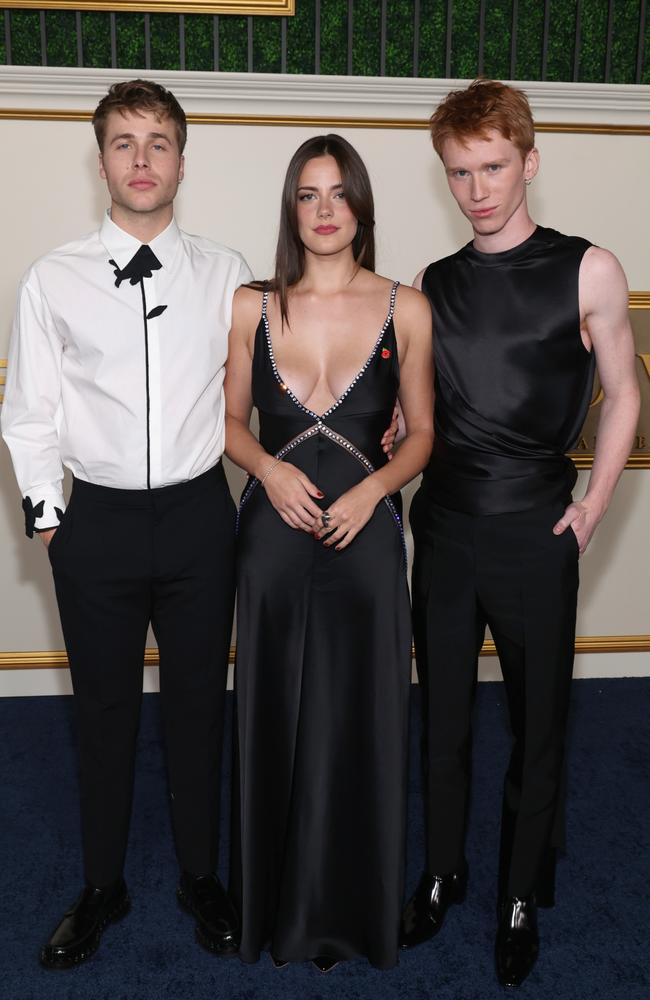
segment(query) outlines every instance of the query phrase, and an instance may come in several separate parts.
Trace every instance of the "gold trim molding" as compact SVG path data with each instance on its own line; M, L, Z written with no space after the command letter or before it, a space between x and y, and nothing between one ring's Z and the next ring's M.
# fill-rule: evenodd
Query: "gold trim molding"
M626 652L630 653L650 652L650 635L624 635L620 636L576 636L575 647L576 654L587 653L615 653ZM63 669L68 667L68 660L65 651L23 651L13 652L0 652L0 670L35 669ZM154 647L145 649L144 666L157 666L159 662L158 650ZM496 656L496 649L493 640L485 640L481 652L483 656ZM229 656L229 663L234 663L236 647L232 645Z
M628 635L626 636L577 636L575 642L575 654L591 653L650 652L650 635ZM485 640L480 655L497 656L494 640Z
M650 469L650 456L643 454L637 454L635 455L630 455L625 465L625 469ZM582 455L581 453L573 452L568 454L577 470L587 470L592 468L593 462L593 455Z
M410 130L424 130L428 128L428 119L382 118L270 115L244 115L209 113L187 113L187 119L190 124L223 125L259 125L327 128L356 128ZM615 125L603 123L545 122L536 122L536 132L632 136L650 136L650 125L636 124ZM93 111L57 109L21 108L0 108L0 120L53 121L91 121ZM79 9L78 0L71 0L70 6ZM24 0L16 0L15 6L25 7ZM43 7L41 0L37 0L34 6ZM110 5L114 10L114 1Z
M169 13L190 14L195 13L206 14L270 15L294 16L296 0L3 0L2 6L6 8L68 9L77 10L98 10L116 12Z

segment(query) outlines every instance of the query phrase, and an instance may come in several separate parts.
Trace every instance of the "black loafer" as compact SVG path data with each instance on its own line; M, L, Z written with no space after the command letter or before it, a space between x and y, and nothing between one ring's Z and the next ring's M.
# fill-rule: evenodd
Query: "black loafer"
M525 898L511 897L504 901L496 939L496 969L499 982L506 987L517 987L521 985L532 969L538 956L539 942L535 901L533 896Z
M197 941L210 952L225 957L237 954L240 941L239 921L234 907L226 891L216 875L193 875L183 871L177 893L180 905L197 919L196 931Z
M465 898L467 882L467 869L460 872L440 876L424 873L414 895L407 904L403 912L400 925L399 944L401 948L410 948L431 938L441 930L448 908L454 903L461 903Z
M48 969L67 969L75 966L89 958L96 950L99 945L102 932L108 924L122 918L130 910L130 902L125 882L121 880L106 888L85 887L75 904L67 911L40 953L40 963Z

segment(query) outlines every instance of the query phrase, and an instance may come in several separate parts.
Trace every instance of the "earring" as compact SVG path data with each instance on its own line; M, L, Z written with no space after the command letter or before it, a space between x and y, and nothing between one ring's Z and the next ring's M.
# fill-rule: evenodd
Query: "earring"
M529 187L532 182L532 178L527 178L529 179L525 179L525 185Z

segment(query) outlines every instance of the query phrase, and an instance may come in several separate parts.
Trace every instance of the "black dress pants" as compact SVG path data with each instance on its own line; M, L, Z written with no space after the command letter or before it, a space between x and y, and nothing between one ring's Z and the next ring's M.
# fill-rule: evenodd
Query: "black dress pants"
M113 489L75 480L69 505L49 548L60 614L70 665L78 720L82 833L85 874L88 883L102 888L122 876L131 808L135 748L141 701L143 662L147 630L150 621L159 646L161 703L175 841L181 867L195 874L213 872L217 863L219 815L219 785L224 699L234 599L234 506L221 464L189 482L147 491Z
M523 897L540 888L541 879L554 869L554 848L563 842L565 731L573 663L578 582L578 546L572 528L555 537L551 529L566 508L564 503L508 514L474 516L435 506L421 488L412 502L411 519L415 545L413 573L413 604L416 657L424 709L423 757L425 774L427 871L445 875L463 867L471 750L471 718L477 674L477 660L487 624L492 631L503 674L514 743L504 785L499 892Z

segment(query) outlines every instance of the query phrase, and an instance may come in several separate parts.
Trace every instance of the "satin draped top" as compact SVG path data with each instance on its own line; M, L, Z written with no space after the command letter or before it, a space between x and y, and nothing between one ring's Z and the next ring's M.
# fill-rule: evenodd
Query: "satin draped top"
M580 261L591 243L578 237L566 237L555 230L539 227L526 241L511 250L486 255L469 244L453 255L432 264L425 270L422 287L431 304L434 318L435 385L435 442L430 462L424 473L424 486L434 502L448 508L478 515L523 510L568 498L577 478L574 465L564 454L577 441L591 398L596 361L581 341L578 290Z

